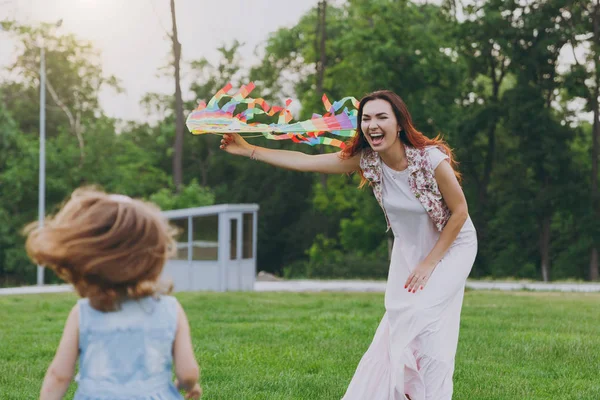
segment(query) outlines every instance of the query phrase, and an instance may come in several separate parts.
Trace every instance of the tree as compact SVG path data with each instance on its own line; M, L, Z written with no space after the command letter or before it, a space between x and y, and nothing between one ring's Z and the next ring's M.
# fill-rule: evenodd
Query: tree
M175 0L170 0L170 4L172 21L172 36L171 34L173 57L173 63L175 83L175 136L173 158L173 176L175 187L177 192L181 191L181 186L183 182L183 156L184 124L184 119L183 104L180 79L181 44L178 39L178 35L176 19Z
M208 102L214 94L228 83L240 87L247 79L241 71L239 51L244 44L235 40L229 45L222 45L217 49L220 55L217 65L213 65L207 58L191 61L191 68L195 78L190 88L195 95L195 102L186 104L188 110L196 107L198 101ZM185 158L186 164L185 174L188 179L200 178L200 184L206 187L209 183L209 173L226 161L215 153L218 148L220 137L215 135L204 135L200 138L188 134L185 139L187 153Z
M9 72L20 77L19 81L10 83L4 86L4 100L25 133L37 133L39 124L37 116L39 107L38 95L39 89L40 45L44 47L46 64L46 84L51 101L48 105L47 122L48 137L56 135L61 125L66 125L78 141L80 164L84 158L84 127L82 121L95 118L101 112L98 98L101 90L105 87L121 90L117 80L114 76L105 76L102 71L99 54L90 43L80 41L73 34L57 35L55 24L41 24L37 26L28 26L5 20L1 26L17 38L18 44L16 62L7 68Z
M594 2L590 2L587 9L591 17L593 35L591 39L591 54L590 58L594 63L593 95L588 97L591 101L589 102L593 113L593 129L592 134L593 138L592 157L592 204L594 215L596 221L600 219L600 205L599 176L600 140L600 39L600 0ZM600 278L599 267L599 251L600 243L599 236L597 233L594 238L594 243L591 250L589 280L597 280Z
M82 116L79 121L81 132L85 132L85 158L81 158L81 141L73 134L67 114L53 102L48 107L48 136L46 146L47 171L46 178L46 202L49 215L76 188L84 184L94 184L108 191L146 198L168 185L167 174L163 171L162 158L156 157L153 146L158 145L157 140L145 140L140 127L116 135L114 120L103 115L97 97L101 86L114 81L103 79L98 61L91 56L97 53L89 44L83 43L74 37L50 37L46 44L49 80L54 82L53 89L64 106ZM17 61L11 68L20 78L20 82L9 82L0 84L0 216L0 274L3 284L18 284L34 281L35 269L25 254L22 230L26 224L37 219L38 179L38 109L37 94L39 86L35 67L37 50L29 48L35 36L35 29L13 26L13 32L26 44L19 47ZM166 142L161 149L156 153L165 152ZM29 96L35 100L27 101Z
M591 185L590 202L591 208L588 220L600 220L600 212L599 171L598 167L600 155L600 45L600 7L599 0L574 2L572 9L573 16L570 27L573 31L573 36L570 40L570 45L575 63L572 67L566 81L566 87L571 97L583 99L586 103L585 110L592 112L592 127L591 134L592 138L591 155ZM590 280L599 280L599 258L598 253L600 245L600 233L595 229L591 230L592 241L590 251L589 270L588 275ZM575 53L576 49L585 49L583 59L579 59Z
M464 173L476 188L476 205L473 209L480 242L487 240L486 222L489 218L489 190L499 146L497 134L505 108L502 96L505 89L510 63L510 59L507 53L512 46L512 21L514 17L512 13L504 14L504 1L492 0L486 2L479 7L471 4L464 9L464 22L457 24L457 37L459 54L469 67L464 93L461 100L463 111L456 143L458 148L457 155L464 167Z
M563 191L562 185L568 183L564 172L569 170L570 158L567 150L573 137L572 132L568 127L561 125L559 111L553 107L562 83L557 70L559 55L564 45L570 41L569 32L565 27L572 16L561 1L536 1L522 5L515 5L511 12L519 16L519 21L514 21L517 28L512 59L517 80L515 87L510 91L509 122L512 131L519 134L519 154L522 158L522 165L531 177L530 188L536 188L531 205L531 213L535 216L538 226L538 243L541 274L544 281L550 280L551 263L552 219L556 212L556 207Z
M454 99L459 96L460 68L450 48L452 42L449 19L440 14L437 6L419 6L407 1L396 2L384 1L371 2L361 0L350 2L342 7L327 6L327 24L322 23L324 15L322 3L303 17L296 26L279 30L269 38L262 64L251 73L262 81L282 87L288 84L278 77L299 77L293 84L302 105L301 117L308 117L317 110L322 109L320 89L332 99L338 99L350 95L357 97L377 89L388 88L401 94L411 107L417 126L432 135L442 126L449 137L452 133L451 118L457 107ZM357 201L347 208L337 211L316 207L325 223L324 240L341 250L345 248L353 254L375 252L369 241L349 240L353 236L364 238L356 232L377 232L380 220L363 212L364 203ZM378 207L368 190L357 194L355 181L351 184L345 176L327 176L327 185L313 189L319 204L331 202L340 197L349 198L367 196L366 204L371 204L370 209L377 211ZM385 229L381 234L373 235L387 248ZM314 25L321 27L315 34ZM327 65L323 69L323 59Z
M327 1L323 0L318 3L317 7L318 13L315 46L315 51L318 55L318 59L316 63L316 95L321 99L324 93L323 87L323 83L327 61L326 50L326 21ZM320 174L320 179L321 185L326 186L327 182L327 178L326 174ZM325 153L325 146L320 144L320 152Z

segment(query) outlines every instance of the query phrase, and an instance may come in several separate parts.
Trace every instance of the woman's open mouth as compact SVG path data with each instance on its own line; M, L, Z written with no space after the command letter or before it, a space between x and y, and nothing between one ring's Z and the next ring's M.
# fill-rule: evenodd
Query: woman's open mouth
M372 144L375 146L379 145L383 142L384 138L384 134L382 133L370 133L369 135L371 139Z

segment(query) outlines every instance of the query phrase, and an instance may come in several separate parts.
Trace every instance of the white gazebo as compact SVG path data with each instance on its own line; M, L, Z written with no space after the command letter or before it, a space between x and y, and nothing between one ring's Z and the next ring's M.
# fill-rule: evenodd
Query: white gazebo
M211 206L166 211L162 214L167 217L172 225L178 227L180 231L177 237L177 255L168 261L163 272L163 277L173 282L174 291L253 291L256 275L257 223L257 213L259 208L258 204L223 204Z

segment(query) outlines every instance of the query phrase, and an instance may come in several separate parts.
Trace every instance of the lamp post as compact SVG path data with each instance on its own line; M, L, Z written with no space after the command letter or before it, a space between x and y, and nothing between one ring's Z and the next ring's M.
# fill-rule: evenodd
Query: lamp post
M40 97L39 126L40 133L39 146L39 163L38 216L38 222L40 227L43 226L45 217L45 165L46 161L45 156L45 121L46 117L45 110L46 78L45 55L44 43L42 39L39 48L40 46ZM44 283L44 270L41 265L37 265L37 285L42 286ZM58 29L62 24L62 19L55 24Z
M44 225L45 211L45 103L45 94L46 90L45 77L45 51L43 41L40 47L40 100L39 123L40 136L39 143L39 168L38 211L38 220L40 227ZM37 285L42 286L44 283L44 270L42 266L38 264L37 269Z

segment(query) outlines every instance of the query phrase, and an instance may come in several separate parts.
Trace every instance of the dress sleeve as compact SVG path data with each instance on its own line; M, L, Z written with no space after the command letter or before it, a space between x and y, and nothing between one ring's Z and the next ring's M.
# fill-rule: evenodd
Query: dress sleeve
M435 170L443 160L449 160L449 157L443 152L438 148L434 146L431 147L427 149L429 155L433 170Z

